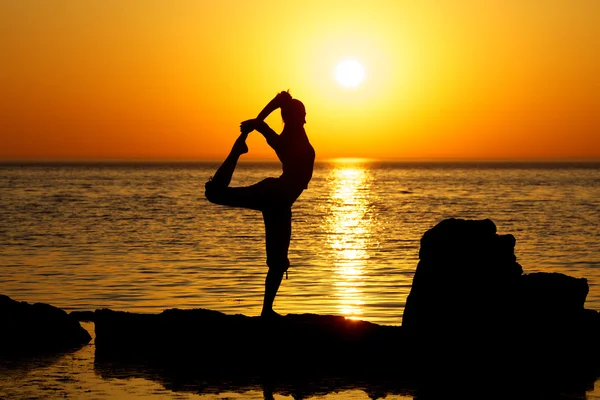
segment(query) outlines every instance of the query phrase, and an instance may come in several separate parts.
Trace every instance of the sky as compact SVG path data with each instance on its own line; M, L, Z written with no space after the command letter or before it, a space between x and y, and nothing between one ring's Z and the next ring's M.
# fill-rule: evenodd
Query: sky
M0 4L0 160L215 160L224 158L239 133L239 122L256 116L277 92L287 89L307 106L307 123L305 127L319 159L354 157L385 159L600 159L600 0L415 1L373 1L190 0L6 0ZM357 60L364 68L365 79L355 88L346 88L335 81L335 65L347 59ZM247 159L275 159L274 153L257 132L249 137ZM277 111L266 120L279 133L284 125Z

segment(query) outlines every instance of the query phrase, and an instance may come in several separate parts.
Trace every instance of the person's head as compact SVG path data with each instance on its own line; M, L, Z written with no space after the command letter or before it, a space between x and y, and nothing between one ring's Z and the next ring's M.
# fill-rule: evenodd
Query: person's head
M300 100L294 99L290 99L281 105L281 114L284 124L300 124L302 125L306 123L305 117L306 113L304 105Z

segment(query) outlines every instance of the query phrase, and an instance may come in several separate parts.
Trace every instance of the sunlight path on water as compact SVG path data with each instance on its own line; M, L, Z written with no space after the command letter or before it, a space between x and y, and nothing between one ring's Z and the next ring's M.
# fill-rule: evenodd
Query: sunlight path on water
M365 262L369 258L367 243L370 239L370 220L366 214L368 205L369 187L369 180L368 171L360 166L348 167L342 165L331 171L332 191L330 205L331 210L325 222L324 231L330 232L328 239L331 249L334 254L335 276L334 281L335 295L339 302L339 314L351 319L358 319L363 315L364 295L363 291Z

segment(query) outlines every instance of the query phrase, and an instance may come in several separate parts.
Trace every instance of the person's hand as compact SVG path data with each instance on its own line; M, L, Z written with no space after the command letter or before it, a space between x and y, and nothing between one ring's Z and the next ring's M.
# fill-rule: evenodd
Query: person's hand
M249 133L255 130L261 131L261 128L263 128L268 125L262 120L257 118L256 119L252 119L244 121L240 124L240 129L241 133Z
M291 100L292 98L292 97L288 91L281 91L283 92L278 93L276 97L280 105L285 103Z
M257 120L255 119L252 119L241 122L240 127L240 132L244 134L247 134L251 132L256 129L257 125Z

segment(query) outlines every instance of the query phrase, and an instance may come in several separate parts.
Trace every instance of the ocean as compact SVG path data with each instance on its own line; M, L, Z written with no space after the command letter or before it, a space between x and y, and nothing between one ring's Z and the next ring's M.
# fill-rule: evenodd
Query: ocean
M48 303L69 311L105 308L137 312L159 312L168 308L207 308L230 314L260 315L266 270L263 221L260 212L213 205L204 198L204 185L219 163L128 163L0 164L0 293L20 301ZM317 163L311 184L293 206L293 231L289 254L291 266L276 299L274 309L281 314L296 313L332 314L388 325L399 325L418 259L419 241L424 232L445 218L492 219L500 234L513 234L516 239L515 255L526 273L544 271L588 278L589 290L585 308L600 310L600 163L586 162L535 163L517 162L391 162L360 160L340 160ZM27 367L25 376L38 376L26 391L18 388L24 381L6 373L0 380L0 394L10 398L29 397L116 398L110 394L122 389L118 398L172 398L150 380L112 382L74 367L94 354L87 346L80 355L66 355L67 359ZM242 162L238 166L231 185L247 185L281 173L278 162ZM330 398L368 398L364 393L351 391ZM178 398L205 398L209 395L177 393ZM69 376L63 383L57 376Z

